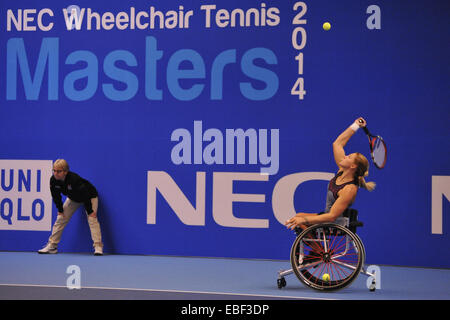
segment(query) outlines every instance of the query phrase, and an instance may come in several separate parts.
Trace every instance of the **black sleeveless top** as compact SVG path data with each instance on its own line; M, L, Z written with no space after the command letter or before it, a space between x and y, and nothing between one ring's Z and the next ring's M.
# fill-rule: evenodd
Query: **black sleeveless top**
M345 183L337 186L336 182L337 178L342 175L343 171L340 171L331 179L328 186L328 190L327 194L326 203L325 213L329 212L332 206L337 199L338 197L338 192L342 189L347 185L351 184L355 184L357 186L359 185L357 179Z

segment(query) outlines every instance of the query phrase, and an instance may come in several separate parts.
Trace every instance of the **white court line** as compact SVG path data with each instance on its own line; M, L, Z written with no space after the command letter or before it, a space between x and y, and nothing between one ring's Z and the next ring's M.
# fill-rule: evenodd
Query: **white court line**
M235 295L253 297L278 298L296 299L311 300L340 300L338 299L315 297L286 296L280 295L253 294L222 292L193 291L177 290L154 289L136 288L125 288L103 287L82 287L79 289L88 289L111 290L118 290L141 291L153 292L176 293L188 293L199 294L222 295L228 295L232 296ZM49 285L27 284L0 284L0 286L11 286L36 287L59 288L67 288L67 286Z

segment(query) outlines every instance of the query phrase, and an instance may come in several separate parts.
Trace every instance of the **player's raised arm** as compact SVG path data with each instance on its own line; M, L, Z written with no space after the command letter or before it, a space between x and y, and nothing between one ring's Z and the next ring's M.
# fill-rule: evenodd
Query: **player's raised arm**
M364 127L366 125L366 121L362 118L361 117L357 119L356 119L354 123L341 133L332 144L333 148L333 153L335 161L340 171L341 169L339 163L343 160L346 155L345 154L344 148L347 143L349 140L353 135L360 127Z

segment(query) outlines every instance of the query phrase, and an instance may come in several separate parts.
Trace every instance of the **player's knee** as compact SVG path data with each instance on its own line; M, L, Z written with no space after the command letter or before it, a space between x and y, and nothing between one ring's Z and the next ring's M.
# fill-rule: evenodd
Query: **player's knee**
M96 217L92 216L88 216L88 221L91 225L91 223L96 223L98 222L98 218L95 216Z

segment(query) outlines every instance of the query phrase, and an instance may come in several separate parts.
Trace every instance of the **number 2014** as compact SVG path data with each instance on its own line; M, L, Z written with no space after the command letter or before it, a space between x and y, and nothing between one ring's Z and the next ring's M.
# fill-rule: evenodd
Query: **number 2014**
M296 50L301 50L305 47L307 39L306 31L302 26L297 26L292 33L292 47ZM292 24L295 25L302 25L306 24L307 20L302 18L305 14L307 10L307 5L303 2L298 2L294 4L293 9L295 11L299 11L293 19ZM298 77L291 90L291 95L298 95L299 99L300 100L304 99L306 92L304 89L304 77ZM299 52L295 58L298 62L298 75L303 75L303 53ZM301 36L301 40L299 44L299 34Z

